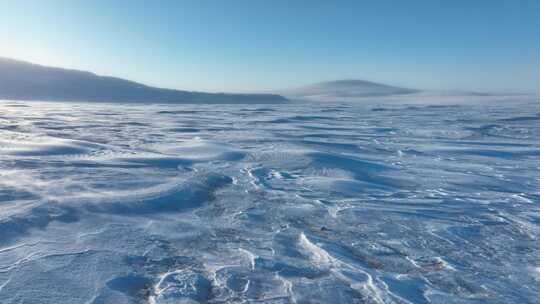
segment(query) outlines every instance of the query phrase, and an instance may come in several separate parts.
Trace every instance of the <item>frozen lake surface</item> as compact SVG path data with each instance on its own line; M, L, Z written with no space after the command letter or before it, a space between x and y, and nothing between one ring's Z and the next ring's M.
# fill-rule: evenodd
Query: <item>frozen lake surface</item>
M348 104L255 106L125 105L1 102L0 107L0 303L298 303L538 303L540 291L540 104L485 106L360 106Z

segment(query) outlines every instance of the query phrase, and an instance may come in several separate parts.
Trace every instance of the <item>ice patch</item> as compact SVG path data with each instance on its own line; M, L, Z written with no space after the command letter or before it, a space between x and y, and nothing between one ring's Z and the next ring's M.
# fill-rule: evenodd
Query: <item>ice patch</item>
M154 303L158 304L163 303L195 303L204 302L209 298L211 290L211 282L203 276L190 270L179 270L162 275L158 283L154 288L154 295L150 297L150 303Z

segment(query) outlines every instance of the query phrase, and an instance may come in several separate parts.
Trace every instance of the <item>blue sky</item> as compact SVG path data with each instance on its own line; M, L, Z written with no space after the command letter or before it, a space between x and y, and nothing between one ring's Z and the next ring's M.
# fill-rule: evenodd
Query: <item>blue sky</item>
M353 78L423 89L503 90L537 90L540 86L540 0L471 0L379 1L255 0L182 0L169 1L107 0L28 0L14 1L0 0L0 55L49 65L89 70L97 73L127 78L154 85L182 89L217 91L257 91L292 87L319 81Z

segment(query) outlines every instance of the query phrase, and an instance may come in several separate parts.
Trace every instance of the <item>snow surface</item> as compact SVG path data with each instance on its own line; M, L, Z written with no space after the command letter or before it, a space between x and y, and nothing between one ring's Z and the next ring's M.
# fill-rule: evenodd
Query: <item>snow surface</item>
M340 104L259 106L253 105L208 106L180 105L122 105L2 102L0 106L0 303L455 303L533 303L540 298L540 104L432 106L424 105L375 106Z

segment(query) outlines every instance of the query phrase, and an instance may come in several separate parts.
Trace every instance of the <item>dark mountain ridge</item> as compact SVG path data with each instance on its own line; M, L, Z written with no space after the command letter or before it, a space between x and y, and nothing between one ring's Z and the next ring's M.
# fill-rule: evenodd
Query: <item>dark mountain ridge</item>
M132 81L114 77L96 75L90 72L60 68L48 67L17 60L0 57L0 99L17 100L64 101L115 102L162 103L218 103L222 104L231 103L286 103L287 99L276 94L239 94L194 92L152 87Z

